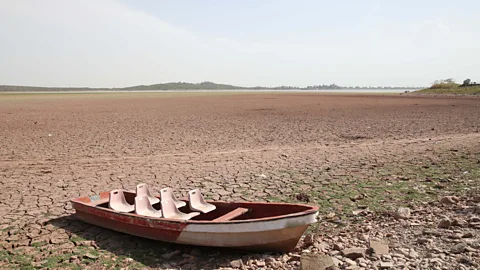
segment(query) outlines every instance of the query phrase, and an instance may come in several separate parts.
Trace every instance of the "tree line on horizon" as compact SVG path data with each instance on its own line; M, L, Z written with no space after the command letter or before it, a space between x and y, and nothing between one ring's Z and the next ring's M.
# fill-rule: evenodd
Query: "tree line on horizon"
M219 84L207 81L199 83L175 82L147 85L141 85L119 88L100 88L78 87L46 87L24 86L0 85L0 92L19 92L52 91L119 91L152 90L233 90L237 89L252 90L308 90L353 89L409 89L413 87L403 87L381 86L374 87L346 86L340 86L335 84L325 85L326 84L302 87L290 86L265 87L261 86L249 87L236 86L227 84Z

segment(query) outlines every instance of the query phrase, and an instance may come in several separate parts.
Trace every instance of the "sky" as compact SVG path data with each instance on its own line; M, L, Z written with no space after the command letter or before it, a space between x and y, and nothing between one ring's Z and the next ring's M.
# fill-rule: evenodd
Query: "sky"
M480 82L480 1L406 0L399 1L353 0L347 1L299 0L295 1L271 0L170 0L41 0L0 0L0 84L63 87L120 87L171 82L196 82L209 81L244 86L302 86L333 83L345 86L426 86L439 79L452 78L460 82L467 78Z

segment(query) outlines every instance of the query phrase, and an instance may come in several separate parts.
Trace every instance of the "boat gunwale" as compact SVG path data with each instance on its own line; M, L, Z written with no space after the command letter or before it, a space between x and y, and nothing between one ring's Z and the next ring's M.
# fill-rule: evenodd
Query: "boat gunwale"
M108 202L108 200L100 200L96 203L80 201L84 198L89 198L92 196L84 196L69 200L74 206L75 211L78 211L74 204L78 204L88 208L95 209L113 214L120 215L132 218L153 221L176 223L183 223L201 225L235 224L243 224L260 222L273 221L283 219L301 217L313 214L319 215L318 214L319 207L305 204L287 203L252 202L237 202L215 201L206 201L212 203L221 203L225 204L238 203L254 205L271 205L298 206L305 207L308 208L302 211L288 214L275 216L251 219L243 220L233 220L216 222L211 220L185 220L157 217L152 217L144 216L133 213L127 213L116 211L112 209L104 207L99 207L99 205ZM82 212L86 212L81 210L80 210Z

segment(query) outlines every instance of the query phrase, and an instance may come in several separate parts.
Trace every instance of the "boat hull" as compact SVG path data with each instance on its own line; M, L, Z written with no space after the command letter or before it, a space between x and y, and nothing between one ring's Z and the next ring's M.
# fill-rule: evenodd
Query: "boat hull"
M76 211L75 216L78 219L90 224L120 232L150 239L180 244L216 247L223 247L248 250L286 252L293 250L301 237L310 224L316 222L317 211L309 211L293 215L247 220L234 220L226 222L216 222L188 220L175 220L160 218L152 218L117 212L107 209L90 205L76 201L73 205Z

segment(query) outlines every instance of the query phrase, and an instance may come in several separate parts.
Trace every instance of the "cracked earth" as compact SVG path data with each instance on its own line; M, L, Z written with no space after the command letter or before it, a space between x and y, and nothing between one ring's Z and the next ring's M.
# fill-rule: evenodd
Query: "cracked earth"
M410 264L398 264L392 259L391 268L408 269L427 268L466 269L479 266L478 228L475 219L480 213L466 211L464 217L454 213L457 206L467 210L479 204L467 199L478 193L480 179L480 98L389 96L345 96L305 94L246 94L226 95L130 94L4 95L0 100L0 268L97 268L217 269L223 268L266 269L296 269L301 266L296 254L321 253L339 257L335 267L346 269L373 269L385 266L359 261L348 262L341 252L334 253L335 237L360 234L358 242L345 241L344 245L362 245L368 242L367 232L382 238L395 250L414 246L418 255ZM191 189L200 188L207 198L217 200L293 201L321 205L321 220L309 230L323 246L299 244L298 251L288 254L245 254L234 251L167 244L122 234L86 224L72 218L70 199L119 188L132 189L140 182L146 182L155 193L163 187L172 187L181 198ZM412 208L414 218L405 226L439 230L438 235L424 234L443 257L428 257L433 247L416 243L418 237L394 237L403 233L394 216L387 214L401 206ZM424 220L414 214L425 210L427 203L433 203L431 212L459 219L472 226L438 229L436 222L443 218ZM458 253L451 253L450 235L469 233L468 241L455 240L451 243L465 243L470 248ZM443 196L459 196L456 206L435 205ZM358 223L372 226L366 233ZM431 258L440 258L440 264L429 263ZM314 233L320 229L328 234ZM389 227L392 235L386 237Z

